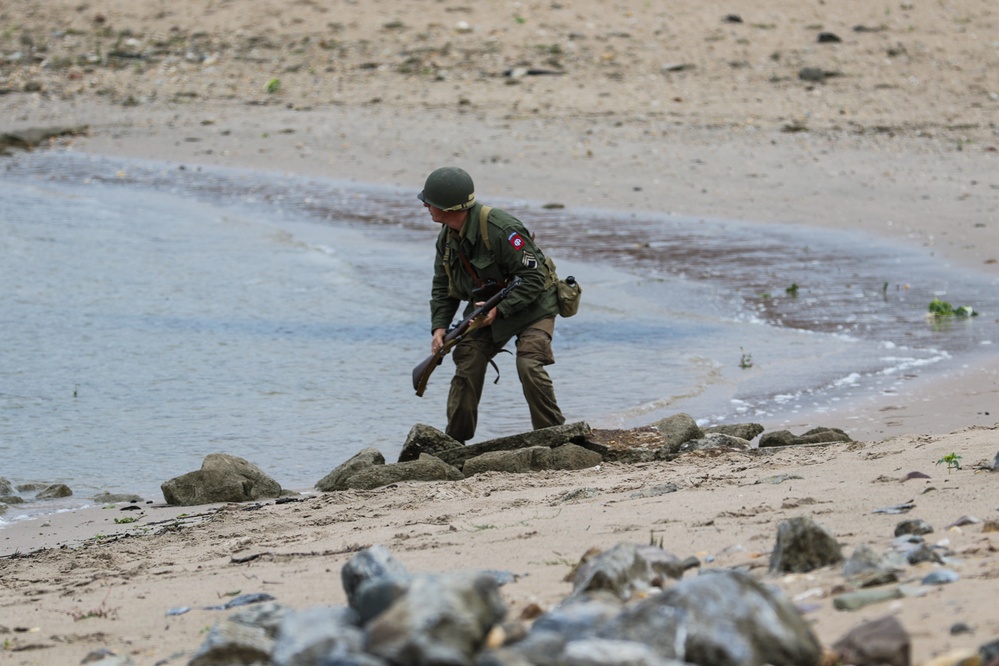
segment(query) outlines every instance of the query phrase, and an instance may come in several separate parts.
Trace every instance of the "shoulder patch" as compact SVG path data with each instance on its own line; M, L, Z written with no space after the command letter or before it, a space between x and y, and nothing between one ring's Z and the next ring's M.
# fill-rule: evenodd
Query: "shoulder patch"
M538 267L538 262L536 256L531 252L524 252L522 259L522 262L524 266L530 269L534 269Z
M509 235L507 240L515 249L519 251L523 249L526 243L525 242L518 232L514 231Z

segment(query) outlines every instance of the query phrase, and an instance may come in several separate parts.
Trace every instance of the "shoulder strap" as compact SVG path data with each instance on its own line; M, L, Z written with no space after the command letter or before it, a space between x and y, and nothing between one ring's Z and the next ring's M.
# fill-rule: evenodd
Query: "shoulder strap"
M488 233L487 224L488 216L493 207L484 205L480 208L480 234L485 244L488 251L492 254L491 240Z

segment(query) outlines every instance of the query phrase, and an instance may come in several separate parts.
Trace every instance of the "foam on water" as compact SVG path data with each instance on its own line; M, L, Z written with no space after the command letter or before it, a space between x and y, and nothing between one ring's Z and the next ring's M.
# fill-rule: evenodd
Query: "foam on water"
M437 371L424 398L414 397L409 371L429 353L429 287L436 229L411 192L280 175L100 158L70 153L36 153L8 161L0 188L0 306L0 475L14 482L66 482L82 497L102 491L132 492L158 499L160 482L198 468L205 454L221 451L247 458L288 488L306 489L362 447L374 446L394 461L412 424L427 423L443 429L449 368ZM556 259L562 275L575 274L585 288L581 314L556 325L554 380L565 416L599 427L633 427L684 411L703 424L779 417L891 389L905 378L987 347L989 330L972 319L935 325L925 319L926 304L942 292L983 312L997 312L995 281L949 268L916 249L896 247L861 235L713 220L539 207L538 203L492 200L522 218ZM511 356L500 355L501 383L486 385L477 440L530 428Z

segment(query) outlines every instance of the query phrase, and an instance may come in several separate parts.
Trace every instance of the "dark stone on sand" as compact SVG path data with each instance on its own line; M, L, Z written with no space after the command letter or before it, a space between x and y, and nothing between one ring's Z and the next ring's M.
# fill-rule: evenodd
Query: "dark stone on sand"
M714 433L719 433L742 439L747 441L751 441L764 432L765 428L761 424L755 423L744 423L740 424L726 424L710 427L703 429L705 436Z
M350 476L344 483L347 489L369 490L400 482L413 481L419 482L436 481L456 481L465 478L461 471L434 456L422 454L418 460L407 462L383 465L375 465L362 470Z
M552 448L569 442L583 445L591 430L585 421L535 430L485 441L480 443L442 451L433 454L443 461L460 469L465 461L484 453L499 451L508 451L536 446L545 446Z
M356 474L372 467L385 464L385 458L377 449L369 447L362 450L334 469L314 485L316 489L325 492L329 492L348 489L347 481Z
M853 664L857 666L911 666L911 640L904 628L894 616L888 616L863 624L851 630L832 645L841 663Z
M463 448L462 443L452 438L443 432L431 426L423 424L416 424L411 429L404 443L397 462L406 462L418 459L421 453L434 455L452 449Z
M392 577L397 578L408 578L409 574L405 566L383 545L374 545L358 552L341 568L341 582L351 608L357 609L358 593L363 586L380 579Z
M160 485L166 502L171 505L180 506L189 506L221 502L241 502L257 500L269 497L279 497L282 493L281 486L256 466L242 458L222 453L216 453L206 456L201 469L174 478Z
M683 577L684 569L679 558L655 546L640 546L630 543L622 543L589 559L578 569L572 579L574 595L603 591L610 592L623 601L630 600L635 593L644 593L652 587L663 587L666 577L678 580Z
M24 150L32 150L50 139L59 137L86 134L89 130L89 126L63 126L59 127L39 128L29 128L0 134L0 148L9 147L18 148Z
M513 473L522 473L557 469L566 470L577 470L599 465L603 458L597 453L577 445L569 443L552 448L545 446L538 446L508 451L498 451L488 452L465 461L462 471L467 477L489 471Z
M133 503L143 501L142 497L136 494L114 493L105 492L96 495L92 498L95 503L102 504Z
M931 525L924 520L920 519L910 519L902 521L897 524L894 532L894 536L911 535L923 535L932 533L934 531Z
M485 453L465 461L462 470L467 477L486 472L525 473L553 469L552 449L548 447L535 446L513 451L494 451Z
M796 446L843 442L849 442L854 441L844 431L836 428L818 427L797 436L786 430L776 431L762 435L759 444L760 448L787 446Z
M803 573L825 566L837 564L844 560L840 545L836 540L824 527L807 517L796 517L779 523L776 543L770 558L770 572L781 572Z

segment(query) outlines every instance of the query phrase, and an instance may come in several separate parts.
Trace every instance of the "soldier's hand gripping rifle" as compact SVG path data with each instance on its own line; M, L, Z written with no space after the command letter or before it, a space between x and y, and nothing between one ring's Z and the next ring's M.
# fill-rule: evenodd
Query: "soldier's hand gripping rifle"
M413 385L417 396L422 396L430 376L437 367L442 363L444 358L459 341L470 331L478 328L486 315L504 299L508 296L511 291L520 284L522 278L515 276L508 285L493 295L480 306L471 312L469 316L450 328L444 337L444 342L440 350L430 356L414 368L412 373Z

